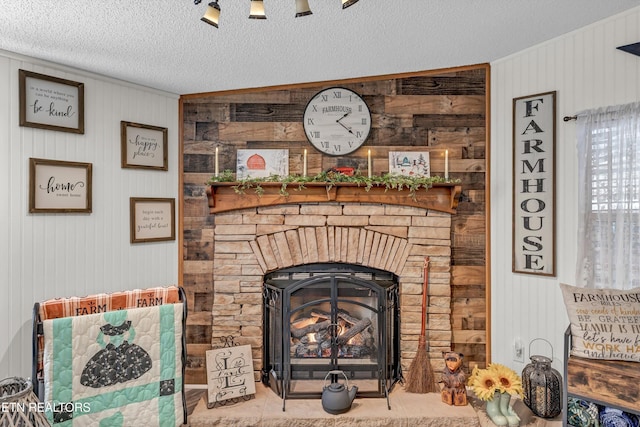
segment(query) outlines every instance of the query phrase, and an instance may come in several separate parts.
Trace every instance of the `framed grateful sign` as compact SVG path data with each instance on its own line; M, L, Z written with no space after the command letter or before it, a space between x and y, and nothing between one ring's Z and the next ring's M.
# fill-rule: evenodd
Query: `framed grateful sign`
M556 276L555 207L555 151L556 119L556 91L516 98L513 101L513 212L512 224L513 236L513 249L512 268L513 272L550 276Z
M19 70L19 120L20 126L39 128L73 133L84 134L84 84L77 82L45 75L24 70Z
M29 213L66 213L79 212L90 213L92 209L92 163L69 162L53 160L30 158L29 169Z
M122 158L121 163L122 168L140 168L145 169L168 170L168 158L167 153L168 145L167 128L123 121L121 121L121 154Z
M136 198L132 197L130 200L130 243L137 243L175 240L175 199L171 198Z

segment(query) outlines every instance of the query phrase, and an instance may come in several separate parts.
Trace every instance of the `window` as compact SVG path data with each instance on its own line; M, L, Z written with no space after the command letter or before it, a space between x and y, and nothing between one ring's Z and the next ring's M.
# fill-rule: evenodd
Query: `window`
M621 106L588 111L578 115L579 191L579 213L577 282L584 287L626 289L640 286L640 102Z

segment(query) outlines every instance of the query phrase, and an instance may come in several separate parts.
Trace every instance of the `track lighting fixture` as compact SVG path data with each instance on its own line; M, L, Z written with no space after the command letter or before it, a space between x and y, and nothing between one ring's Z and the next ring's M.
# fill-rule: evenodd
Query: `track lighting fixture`
M214 27L218 28L218 25L221 12L221 8L217 0L209 2L202 19L200 20ZM250 4L249 19L267 19L263 0L250 0ZM296 18L313 14L309 5L309 0L295 0L295 16ZM358 0L341 0L342 8L345 9L360 1ZM199 5L203 0L194 0L194 5Z
M250 9L250 13L249 18L252 19L266 19L265 9L263 0L251 0Z
M296 13L295 18L312 14L312 12L310 9L309 5L308 0L296 0Z
M205 13L201 19L202 21L207 23L217 28L218 28L218 24L220 13L220 8L217 2L218 1L214 1L209 3L205 12Z

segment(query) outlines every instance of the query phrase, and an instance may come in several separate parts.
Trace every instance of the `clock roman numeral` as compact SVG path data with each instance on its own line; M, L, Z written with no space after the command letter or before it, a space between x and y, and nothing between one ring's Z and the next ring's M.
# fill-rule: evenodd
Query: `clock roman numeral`
M320 141L319 143L322 148L325 149L325 150L329 148L329 141Z
M309 138L312 139L316 139L320 138L320 132L318 131L310 131L309 134Z
M310 107L312 107L312 111L315 112L319 111L318 110L317 105L314 104Z
M329 101L328 100L328 95L324 94L322 95L321 96L323 102Z
M361 124L363 125L367 125L367 120L366 118L362 118Z
M340 152L342 147L343 146L338 145L334 145L334 152Z
M333 94L334 94L334 98L339 99L341 98L342 92L338 91L334 91Z
M307 124L310 125L314 125L315 123L314 124L314 119L312 118L307 118Z

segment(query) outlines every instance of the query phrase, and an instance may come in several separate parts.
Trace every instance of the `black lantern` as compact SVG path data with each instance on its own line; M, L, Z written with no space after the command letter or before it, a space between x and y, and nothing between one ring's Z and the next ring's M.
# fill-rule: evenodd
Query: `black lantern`
M531 363L525 366L522 373L522 378L524 393L524 402L526 406L530 408L535 415L544 418L552 418L560 414L562 410L562 378L560 373L551 366L553 358L553 348L549 342L543 339L535 339L530 343L529 350L529 354L531 354L531 344L537 340L542 340L548 343L551 348L551 359L547 357L539 355L534 355L530 356Z

